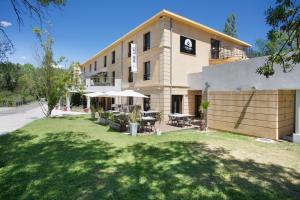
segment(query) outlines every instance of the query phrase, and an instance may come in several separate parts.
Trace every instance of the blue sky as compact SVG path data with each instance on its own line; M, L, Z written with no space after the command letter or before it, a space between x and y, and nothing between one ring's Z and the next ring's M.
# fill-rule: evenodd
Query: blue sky
M254 45L256 39L265 37L269 28L265 23L264 11L276 1L272 0L204 0L137 0L119 1L111 0L107 1L93 0L67 0L66 6L62 9L50 8L48 20L51 22L50 31L55 41L54 48L55 57L65 56L70 61L78 61L83 62L103 48L155 14L161 10L166 9L173 12L196 21L220 31L223 30L224 23L229 13L235 13L237 20L237 28L238 38ZM15 16L9 1L3 0L0 3L0 21L7 21L12 23L12 26L6 28L8 34L14 42L16 49L15 54L9 58L14 62L25 63L27 62L36 63L35 54L35 50L37 46L37 41L32 32L32 28L36 26L35 22L26 17L20 31Z

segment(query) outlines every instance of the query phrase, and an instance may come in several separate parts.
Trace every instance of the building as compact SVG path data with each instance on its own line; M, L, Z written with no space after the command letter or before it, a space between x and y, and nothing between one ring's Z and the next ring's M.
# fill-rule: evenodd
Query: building
M86 85L86 92L96 92L115 91L128 89L132 89L150 97L149 99L135 100L129 98L126 100L128 104L140 104L144 110L150 109L162 111L165 120L169 113L185 113L199 116L198 108L200 104L202 92L202 88L192 88L190 84L192 80L189 80L189 74L197 73L201 72L203 67L216 64L233 62L238 60L247 59L247 50L251 45L238 39L232 37L208 27L168 11L163 10L158 13L105 48L84 62L81 69L82 73L81 75ZM131 65L131 43L137 44L137 72L132 72ZM109 105L113 104L116 99L111 99L102 104Z
M297 64L292 71L288 73L284 73L280 65L275 65L274 68L276 72L273 76L266 78L257 74L255 70L266 62L266 57L259 57L246 60L230 63L204 67L201 73L191 74L189 78L191 87L196 90L206 88L208 92L208 100L210 104L208 111L208 128L222 130L260 137L271 138L277 140L293 133L297 133L300 138L300 83L299 79L300 75L300 64ZM297 136L294 134L294 138Z

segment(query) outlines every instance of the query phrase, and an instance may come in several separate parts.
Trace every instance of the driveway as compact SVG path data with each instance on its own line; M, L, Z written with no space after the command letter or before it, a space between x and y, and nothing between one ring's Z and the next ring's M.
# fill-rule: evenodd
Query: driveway
M0 135L6 134L8 133L16 130L33 121L44 117L44 114L40 106L37 102L35 102L28 105L23 106L19 107L7 108L1 108L0 111Z

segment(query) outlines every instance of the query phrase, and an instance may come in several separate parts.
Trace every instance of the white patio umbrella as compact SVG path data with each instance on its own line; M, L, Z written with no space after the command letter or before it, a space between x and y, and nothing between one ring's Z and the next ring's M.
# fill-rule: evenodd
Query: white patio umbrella
M95 93L90 93L84 94L85 96L90 97L101 97L105 96L105 94L101 92L93 92Z
M149 97L142 94L134 91L132 90L125 90L121 92L120 91L120 96L127 97L136 97L145 98L149 98Z
M107 97L120 97L121 93L121 92L114 91L110 91L103 94Z

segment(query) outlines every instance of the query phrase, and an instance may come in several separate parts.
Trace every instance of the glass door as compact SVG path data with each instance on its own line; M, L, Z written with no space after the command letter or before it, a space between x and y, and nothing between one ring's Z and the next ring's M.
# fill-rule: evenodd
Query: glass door
M211 59L219 59L220 45L220 41L215 39L211 39Z

